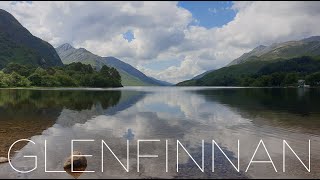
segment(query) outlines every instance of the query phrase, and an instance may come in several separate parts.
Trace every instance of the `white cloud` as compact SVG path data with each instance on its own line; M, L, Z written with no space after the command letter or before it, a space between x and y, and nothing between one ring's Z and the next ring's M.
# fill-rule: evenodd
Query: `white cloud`
M180 66L172 66L164 70L160 71L154 71L140 66L136 67L141 71L154 77L158 77L160 79L164 79L170 82L179 82L184 80L187 78L191 78L195 75L193 74L197 74L202 71L202 69L198 63L197 58L192 56L186 56L181 62Z
M215 14L219 11L215 8L208 8L208 11L213 14Z
M68 41L77 47L83 47L101 56L115 56L137 67L148 75L164 80L176 82L190 78L206 70L222 67L245 52L261 44L268 45L272 43L298 39L320 34L320 25L318 21L320 17L320 3L316 2L258 2L234 2L232 7L237 13L234 19L224 26L217 28L207 28L196 25L189 25L196 21L188 10L178 7L177 2L34 2L30 3L18 2L13 5L8 2L0 2L0 6L11 13L27 28L35 35L40 37L56 46ZM168 60L175 59L181 62L180 66L173 66L161 72L145 68L144 64L154 61ZM129 42L121 35L130 29L136 38Z

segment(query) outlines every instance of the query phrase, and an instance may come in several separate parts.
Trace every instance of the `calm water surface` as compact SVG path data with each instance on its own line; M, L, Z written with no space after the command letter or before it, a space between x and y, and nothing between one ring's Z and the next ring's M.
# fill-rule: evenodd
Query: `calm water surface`
M320 89L245 88L149 87L130 87L132 88L110 89L0 89L0 156L6 156L10 145L18 139L27 138L36 143L20 143L15 146L16 153L12 153L12 164L19 170L31 170L34 166L34 159L22 157L26 155L38 156L37 169L30 173L24 174L15 172L8 164L0 164L0 178L74 178L66 173L45 173L44 152L44 141L47 140L47 171L62 171L65 159L70 155L72 139L91 139L95 142L75 142L74 149L93 156L88 158L88 165L87 170L97 171L93 173L84 173L79 178L155 178L278 178L320 178L320 172L320 100ZM271 163L252 164L247 172L245 171L261 138L264 142L278 172L275 171ZM286 153L286 172L282 172L283 140L287 141L304 163L308 163L308 142L309 138L311 142L311 172L309 173L289 149ZM125 171L119 163L105 147L104 150L104 172L101 172L101 140L105 141L122 162L126 165L127 140L129 140L129 172ZM177 139L185 147L197 163L201 165L202 144L200 140L204 140L204 173L199 169L193 161L180 146L178 153L179 157L179 172L176 171L177 155ZM216 141L233 163L240 159L240 172L237 172L221 152L216 148L214 155L215 169L212 173L212 140ZM140 172L137 172L137 143L138 139L156 139L160 142L141 142L140 147L140 154L158 155L158 158L140 158ZM253 160L268 160L268 156L261 145ZM166 139L168 143L168 173L166 169ZM237 142L238 138L240 142L240 158L237 154L238 150Z

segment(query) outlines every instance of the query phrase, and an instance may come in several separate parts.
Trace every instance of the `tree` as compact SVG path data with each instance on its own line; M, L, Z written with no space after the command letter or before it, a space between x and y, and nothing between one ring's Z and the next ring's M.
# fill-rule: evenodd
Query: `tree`
M248 86L252 86L252 84L253 84L255 79L250 77L242 77L241 80L241 86L246 86L244 87Z
M290 73L286 74L284 81L284 84L287 85L295 85L297 83L298 79L298 74L294 72L292 73Z
M41 85L45 87L57 87L61 85L59 81L57 81L57 80L54 76L46 75L42 77L41 80Z
M264 76L261 76L255 79L255 80L252 85L256 87L264 87L271 86L270 80L271 82L271 77L266 75L262 75Z
M9 77L9 81L8 85L11 87L29 87L31 83L30 82L28 79L23 76L22 76L15 72L13 72Z
M320 72L316 72L316 73L311 74L307 76L306 77L306 83L312 86L320 86Z
M110 74L113 79L120 82L118 83L121 83L121 77L119 73L116 69L112 67L110 70Z
M96 74L94 75L93 75L91 79L93 83L92 86L95 87L111 87L111 82L105 78L105 77L100 74Z
M42 76L36 73L34 73L28 77L28 79L31 83L32 86L42 86Z
M107 77L111 76L110 70L112 69L107 66L105 65L104 64L100 70L100 74L103 75Z
M272 74L271 73L270 85L273 86L279 86L283 85L283 81L285 77L284 73L277 72Z
M54 68L50 67L46 69L47 74L52 75L53 75L57 72L56 71Z
M42 76L44 76L48 74L47 71L40 67L38 67L35 71L34 73L38 74Z
M15 63L10 63L3 69L4 73L11 74L13 72L15 72L22 76L28 77L26 76L28 76L34 71L34 67L30 66L27 67L27 66Z
M115 87L123 86L121 84L121 77L119 73L116 69L112 67L111 69L110 67L103 65L99 73L100 75L101 76L105 78L109 81L109 85Z
M45 68L37 67L38 68L17 64L10 64L4 69L6 73L0 72L0 87L22 87L26 86L51 87L75 87L79 86L90 87L121 87L121 76L115 68L111 68L106 66L102 67L102 71L98 72L93 70L92 65L87 65L80 63L72 63L68 65L61 67L49 67Z
M82 64L81 62L74 62L72 63L71 63L65 66L65 69L69 71L74 71L79 72L84 74L89 73L89 74L94 72L94 71L91 65Z
M64 75L58 75L56 76L55 77L58 82L59 82L60 86L65 87L73 87L77 86L77 84L74 79L73 80L70 76Z
M1 88L5 88L8 87L8 83L9 81L8 76L10 76L6 74L1 71L0 72L0 86Z
M82 76L79 81L79 85L85 87L93 87L94 82L93 79L92 75L90 74L86 74Z

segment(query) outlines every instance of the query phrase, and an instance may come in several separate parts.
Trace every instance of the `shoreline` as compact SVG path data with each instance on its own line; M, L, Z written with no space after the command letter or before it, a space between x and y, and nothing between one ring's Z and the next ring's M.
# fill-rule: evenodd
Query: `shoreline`
M0 88L0 90L3 89L18 89L41 90L45 90L50 89L48 90L59 89L63 89L68 90L68 89L72 90L83 89L102 90L107 90L112 89L110 90L118 89L137 88L227 88L225 89L230 88L273 88L278 89L276 88L285 89L319 89L320 87L308 87L304 88L298 87L293 87L281 86L277 87L269 86L265 86L261 87L257 86L125 86L121 87L76 87L10 87Z

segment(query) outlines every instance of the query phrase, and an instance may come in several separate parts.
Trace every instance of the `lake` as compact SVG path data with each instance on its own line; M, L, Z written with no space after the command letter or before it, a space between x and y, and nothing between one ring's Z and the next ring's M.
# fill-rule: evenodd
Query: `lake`
M233 178L320 178L320 172L320 136L320 89L271 88L175 87L125 87L117 89L45 89L0 89L0 156L6 157L11 144L20 139L29 139L33 142L21 142L16 144L11 153L11 162L14 167L22 171L32 170L35 166L35 159L25 155L37 157L37 168L29 173L17 173L8 163L0 164L0 178L74 178L66 172L44 172L46 171L63 171L63 163L71 154L71 140L92 140L81 142L74 142L73 149L92 156L87 158L88 165L86 170L95 172L85 172L78 178ZM304 164L308 167L308 145L309 139L311 146L311 171L310 173L287 146L285 157L285 172L283 172L283 139L287 142ZM127 155L129 155L129 172L122 166L102 142L109 146L126 168L127 162ZM158 155L154 158L140 157L139 172L137 172L137 145L139 141L139 155ZM254 154L254 161L269 161L264 163L253 163L248 167ZM226 157L236 166L239 159L239 173ZM212 153L212 139L218 144ZM214 173L211 160L214 156ZM103 162L105 171L100 170ZM257 147L261 139L264 143ZM202 167L202 154L204 158ZM218 145L225 154L220 151ZM102 151L104 154L102 162ZM203 172L199 169L203 167Z

